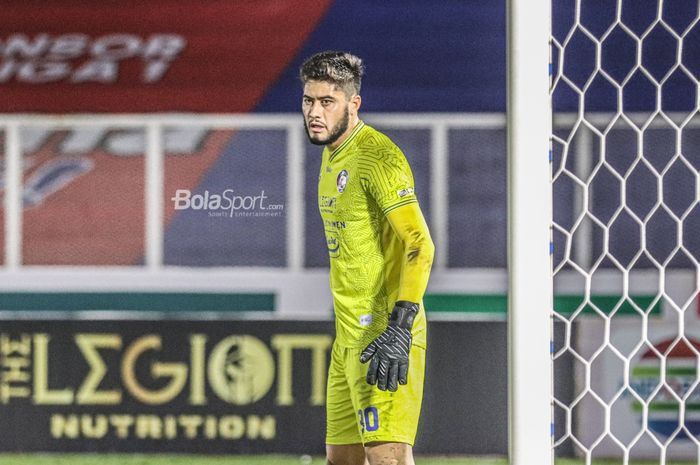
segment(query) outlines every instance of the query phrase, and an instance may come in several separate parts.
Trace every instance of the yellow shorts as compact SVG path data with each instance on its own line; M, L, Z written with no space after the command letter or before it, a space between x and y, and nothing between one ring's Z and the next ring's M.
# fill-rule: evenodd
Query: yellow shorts
M410 352L408 385L399 385L397 392L381 391L374 385L367 384L366 377L368 364L362 364L359 360L362 349L338 347L334 342L332 350L327 387L327 422L326 443L331 445L364 444L375 441L408 443L413 446L415 439L422 402L425 366L425 349L414 345Z

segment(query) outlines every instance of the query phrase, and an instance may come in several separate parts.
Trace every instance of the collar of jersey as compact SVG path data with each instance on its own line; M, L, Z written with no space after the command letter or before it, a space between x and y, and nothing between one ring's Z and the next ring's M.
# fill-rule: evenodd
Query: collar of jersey
M346 140L337 148L331 153L329 157L329 161L332 161L343 149L349 145L349 144L359 132L364 125L364 121L360 120Z

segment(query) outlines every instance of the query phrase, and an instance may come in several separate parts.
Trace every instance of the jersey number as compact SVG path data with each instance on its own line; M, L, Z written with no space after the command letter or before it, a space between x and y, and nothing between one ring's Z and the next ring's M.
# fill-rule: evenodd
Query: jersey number
M371 406L364 409L364 412L362 409L358 410L359 421L363 434L365 431L370 432L375 431L379 429L379 416L376 407Z

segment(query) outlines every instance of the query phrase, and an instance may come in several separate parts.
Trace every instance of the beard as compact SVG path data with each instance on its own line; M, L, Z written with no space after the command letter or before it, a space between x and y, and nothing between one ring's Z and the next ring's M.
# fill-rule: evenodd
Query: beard
M343 118L330 130L330 134L324 139L318 139L311 135L306 118L304 118L304 124L306 132L310 142L315 145L327 145L332 144L338 140L346 131L349 125L349 109L347 106Z

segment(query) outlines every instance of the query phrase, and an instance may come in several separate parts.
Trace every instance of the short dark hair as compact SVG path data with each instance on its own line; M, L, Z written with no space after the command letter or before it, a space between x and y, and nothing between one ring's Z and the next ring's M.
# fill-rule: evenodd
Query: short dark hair
M347 52L333 51L325 51L316 54L307 59L300 68L300 80L305 84L309 81L324 81L335 85L345 92L348 97L354 94L360 94L361 80L364 73L364 66L361 59L355 55Z

